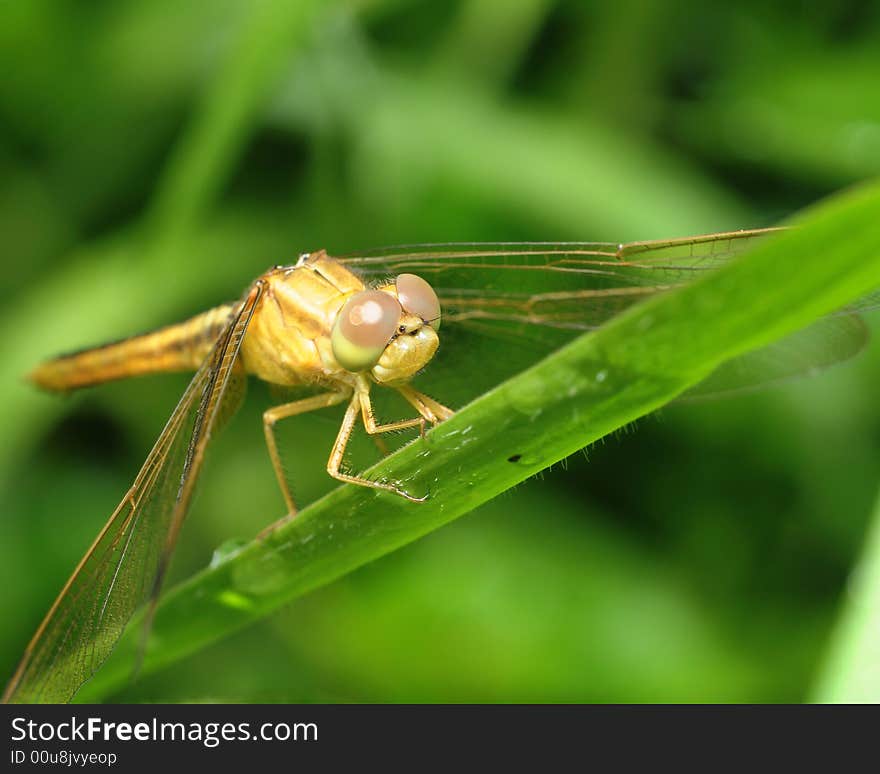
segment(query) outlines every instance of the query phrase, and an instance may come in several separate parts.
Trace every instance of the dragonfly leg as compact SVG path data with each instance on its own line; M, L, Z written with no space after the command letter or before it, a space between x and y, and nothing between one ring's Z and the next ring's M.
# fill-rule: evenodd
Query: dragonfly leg
M417 391L408 385L402 385L397 388L398 393L419 411L420 415L430 422L435 425L442 421L448 419L454 415L454 411L436 401L425 394Z
M263 415L264 433L269 454L288 512L286 516L263 529L257 536L261 539L294 517L297 511L284 471L277 445L275 434L275 424L281 420L296 415L339 404L350 396L350 391L340 390L321 394L270 408Z
M368 434L372 435L376 435L419 426L422 435L427 418L423 415L415 418L402 420L384 424L378 424L375 419L371 401L367 390L359 390L359 400L364 426Z
M327 465L328 474L340 481L391 492L413 502L424 502L426 495L420 498L413 496L394 484L374 481L355 475L344 473L340 470L347 445L350 439L360 413L368 433L374 434L412 427L425 423L423 417L378 426L373 418L367 391L358 389L355 393L347 409Z
M382 454L387 455L389 450L379 435L382 433L416 426L420 426L420 433L423 437L425 422L417 418L383 425L376 424L369 395L369 390L362 390L361 403L365 428L371 436ZM423 419L435 425L453 415L454 411L434 400L428 396L415 390L407 385L402 385L395 388L419 413Z
M380 435L371 435L374 443L382 456L386 456L390 453L387 445Z

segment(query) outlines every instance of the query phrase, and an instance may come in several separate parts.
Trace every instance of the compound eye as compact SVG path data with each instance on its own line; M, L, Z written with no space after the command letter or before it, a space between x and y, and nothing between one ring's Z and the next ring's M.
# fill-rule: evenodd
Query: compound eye
M331 336L331 343L334 355L338 363L348 371L359 372L367 370L376 364L397 329L402 311L399 302L389 293L376 290L358 292L348 300L337 317Z
M437 295L429 283L417 275L407 273L399 275L396 279L397 296L403 309L407 312L419 317L437 331L440 326L440 305Z

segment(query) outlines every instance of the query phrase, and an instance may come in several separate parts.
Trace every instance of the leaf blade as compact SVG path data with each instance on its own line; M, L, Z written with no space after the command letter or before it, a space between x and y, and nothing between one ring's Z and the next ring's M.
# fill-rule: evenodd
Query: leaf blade
M586 334L522 374L490 391L419 441L403 448L370 471L373 475L390 477L416 493L427 487L433 496L422 506L356 487L341 487L303 511L298 518L262 543L255 543L171 591L156 614L153 639L143 666L148 672L195 651L219 637L270 613L281 605L441 526L575 451L660 406L709 374L721 362L765 345L874 289L880 282L880 186L875 184L848 192L811 210L801 219L803 227L778 235L731 265L692 284L634 308L596 332ZM77 700L94 702L126 682L135 643L128 634L102 671L82 690Z

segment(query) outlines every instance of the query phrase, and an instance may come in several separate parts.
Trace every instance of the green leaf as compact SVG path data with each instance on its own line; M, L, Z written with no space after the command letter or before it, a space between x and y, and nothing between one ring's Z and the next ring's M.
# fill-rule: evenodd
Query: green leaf
M721 362L772 342L880 286L880 185L873 184L842 195L805 213L801 226L764 242L737 261L691 285L633 308L596 332L587 334L475 401L421 439L399 450L370 471L370 476L398 481L411 493L431 493L423 505L355 486L342 486L314 504L264 542L254 542L169 592L159 607L142 669L146 673L183 657L277 609L281 605L451 521L566 456L661 406L706 376ZM134 622L103 669L81 690L78 700L95 702L129 680L141 632Z
M878 499L870 532L867 538L863 555L855 567L842 616L832 641L831 650L813 698L819 702L856 703L877 703L880 699L880 499Z

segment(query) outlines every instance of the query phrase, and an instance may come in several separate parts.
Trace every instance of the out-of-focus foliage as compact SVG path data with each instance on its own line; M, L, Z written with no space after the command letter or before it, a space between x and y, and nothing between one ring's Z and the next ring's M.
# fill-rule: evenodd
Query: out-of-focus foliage
M806 12L789 4L741 3L729 8L692 2L364 2L75 3L38 1L0 5L0 232L3 236L0 487L4 675L133 475L187 380L154 376L64 399L35 394L20 378L40 357L169 322L236 295L263 268L321 245L333 251L406 241L654 238L769 224L829 191L879 172L880 128L876 96L880 62L880 17L871 3L826 3ZM121 693L126 700L797 700L810 696L871 511L880 463L880 359L874 345L861 358L813 379L726 401L671 407L433 535L297 602L279 615ZM263 446L259 416L273 396L256 384L245 407L217 441L174 564L177 578L207 564L213 549L231 537L252 535L283 508ZM338 417L330 412L281 427L298 497L306 503L332 486L322 470Z
M830 654L820 678L813 699L823 702L863 702L876 704L880 689L880 628L876 625L880 612L880 520L880 507L875 510L874 525L865 545L865 550L854 571L849 597L843 607L842 619L835 635Z

